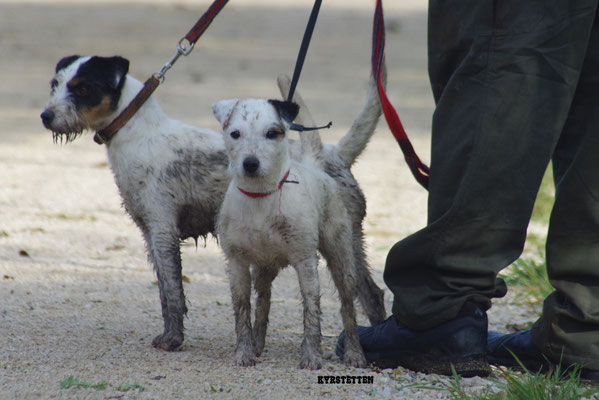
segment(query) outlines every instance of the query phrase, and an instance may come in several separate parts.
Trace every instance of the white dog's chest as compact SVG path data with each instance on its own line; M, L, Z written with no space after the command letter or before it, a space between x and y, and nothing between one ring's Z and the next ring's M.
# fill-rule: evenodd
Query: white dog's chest
M236 248L238 252L243 253L244 258L254 263L261 263L266 260L278 260L285 263L288 262L289 243L291 239L289 232L285 227L289 225L286 218L282 216L271 218L262 219L258 218L254 215L250 215L245 218L240 215L233 215L226 219L225 224L226 228L222 238L227 242L222 244Z
M226 215L221 214L221 238L222 244L244 260L253 264L288 265L305 258L315 252L318 244L318 232L307 227L312 226L311 221L299 221L290 216L275 211L274 213L265 215L255 210L242 210L238 208L228 207Z
M288 248L281 237L265 236L263 232L254 232L246 231L247 235L247 240L238 244L246 259L255 265L264 265L283 266L289 264L290 262L288 258Z

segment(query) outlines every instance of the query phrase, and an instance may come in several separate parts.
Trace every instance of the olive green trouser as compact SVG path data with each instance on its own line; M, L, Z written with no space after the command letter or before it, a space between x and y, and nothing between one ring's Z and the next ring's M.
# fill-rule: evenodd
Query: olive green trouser
M394 294L393 314L404 324L414 330L424 330L453 319L467 300L491 307L491 298L504 296L507 288L497 274L521 255L537 191L549 162L553 160L556 183L556 198L551 217L547 245L548 275L556 291L546 299L542 316L533 328L533 340L551 360L582 364L599 370L599 23L597 19L597 0L429 0L429 73L436 106L433 118L431 163L427 227L396 243L389 253L384 274L385 281Z

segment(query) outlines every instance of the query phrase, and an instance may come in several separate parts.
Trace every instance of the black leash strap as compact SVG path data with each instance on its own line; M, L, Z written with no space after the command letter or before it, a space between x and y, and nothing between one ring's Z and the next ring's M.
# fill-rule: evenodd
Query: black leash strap
M315 0L303 38L301 44L292 79L288 96L287 101L292 101L293 95L299 79L306 55L315 26L322 0Z
M293 74L287 99L287 101L291 102L300 76L311 39L316 23L322 0L315 0L304 34L300 47ZM312 131L320 129L330 128L333 122L329 122L327 125L319 127L305 127L302 125L296 123L292 123L289 129L301 132L306 131Z

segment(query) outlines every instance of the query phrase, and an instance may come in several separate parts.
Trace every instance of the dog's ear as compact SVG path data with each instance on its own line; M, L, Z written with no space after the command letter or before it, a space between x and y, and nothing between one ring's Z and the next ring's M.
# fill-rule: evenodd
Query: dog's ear
M60 60L57 64L55 68L55 73L56 73L72 64L73 62L80 58L80 56L78 55L74 55L66 57L65 57Z
M120 89L124 84L124 78L127 74L129 70L129 60L119 56L115 56L107 58L108 63L112 68L116 78L115 83L114 89Z
M120 90L124 84L125 78L129 68L129 61L121 56L107 57L103 57L95 56L80 66L79 73L88 74L96 79L101 78L112 90Z
M278 113L281 118L290 125L297 116L299 112L299 107L296 103L288 101L272 100L268 100L269 103L274 106Z
M212 110L214 115L224 129L225 129L227 125L232 112L239 100L237 99L229 99L227 100L222 100L212 105Z
M129 70L129 66L130 64L129 60L119 56L115 56L110 58L111 61L114 65L115 71L117 78L117 82L119 82L116 86L122 86L123 79L127 74Z

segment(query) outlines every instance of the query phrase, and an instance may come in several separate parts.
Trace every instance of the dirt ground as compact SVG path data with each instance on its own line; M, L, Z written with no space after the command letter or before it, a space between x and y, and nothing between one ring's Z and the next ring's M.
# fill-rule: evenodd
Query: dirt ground
M122 55L131 61L130 73L142 81L161 68L174 52L177 40L185 34L210 3L206 1L0 1L0 152L0 399L186 399L209 398L253 399L366 398L448 398L448 392L419 388L420 384L442 387L448 378L415 374L405 369L380 371L346 368L332 353L341 325L336 296L326 269L321 267L323 347L329 357L321 371L298 370L302 326L301 305L296 277L291 268L283 272L275 282L266 351L255 368L243 368L233 365L234 327L223 255L213 238L196 246L193 241L183 244L185 288L189 306L185 344L179 352L167 353L151 348L151 339L163 329L155 277L146 257L140 233L124 211L102 148L93 142L90 132L70 145L53 145L50 133L43 129L39 116L48 98L50 80L57 60L68 55ZM186 122L218 130L209 105L221 99L233 97L278 97L275 79L279 73L291 74L312 0L232 0L220 14L190 56L179 60L155 94L168 115ZM324 142L336 142L348 128L363 99L369 74L372 1L326 0L323 6L298 88L319 124L333 120L333 129L322 132ZM365 224L368 252L375 279L383 288L382 272L387 251L396 241L425 225L426 193L413 179L384 121L353 170L368 199L368 215ZM421 157L427 161L433 103L426 71L426 0L411 0L386 3L388 91ZM502 329L506 324L531 321L530 309L502 300L490 311L491 328ZM368 384L319 384L319 375L373 377ZM105 381L106 388L62 388L60 383L70 376L93 385ZM489 381L478 378L466 380L469 388L485 387ZM385 290L388 310L393 295ZM365 315L359 314L359 323L366 324Z

